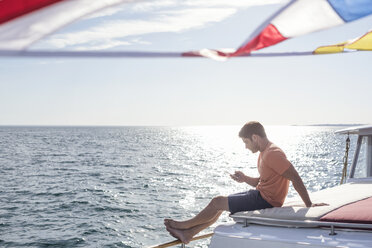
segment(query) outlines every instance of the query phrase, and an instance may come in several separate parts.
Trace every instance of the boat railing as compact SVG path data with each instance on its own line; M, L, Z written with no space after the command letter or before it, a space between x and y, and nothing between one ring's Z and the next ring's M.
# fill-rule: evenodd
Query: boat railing
M339 222L318 221L310 220L298 220L282 219L278 219L262 217L256 217L248 216L241 214L236 214L229 216L239 223L243 223L246 228L249 224L253 224L284 227L299 228L330 228L330 235L335 235L334 228L351 229L355 229L372 230L372 224L357 223Z
M164 248L173 246L177 245L181 245L182 248L184 248L187 246L179 240L175 240L173 241L156 245L148 247L146 248ZM209 233L201 235L195 237L190 241L197 241L195 240L205 239L210 237L214 234L213 233L212 231L211 233Z

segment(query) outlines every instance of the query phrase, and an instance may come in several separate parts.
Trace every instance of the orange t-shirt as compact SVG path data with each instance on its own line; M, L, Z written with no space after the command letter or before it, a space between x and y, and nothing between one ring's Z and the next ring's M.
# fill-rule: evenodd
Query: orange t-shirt
M263 152L260 153L257 166L260 175L260 179L256 189L260 191L262 197L270 204L275 207L279 207L283 205L285 199L288 192L289 186L289 180L281 175L292 165L287 159L285 153L278 147L275 144L269 143Z

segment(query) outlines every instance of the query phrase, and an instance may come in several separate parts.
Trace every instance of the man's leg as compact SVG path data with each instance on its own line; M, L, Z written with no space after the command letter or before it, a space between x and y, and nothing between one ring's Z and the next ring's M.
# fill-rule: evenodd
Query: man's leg
M196 216L189 220L183 221L177 221L170 219L165 219L164 222L166 226L171 228L178 229L189 229L193 227L205 224L210 222L215 219L219 217L222 211L227 211L229 210L228 201L228 197L219 196L214 198L213 198L209 204L198 214Z
M195 226L189 229L177 229L167 226L167 228L166 228L169 233L176 238L180 239L182 242L183 243L188 244L196 234L208 227L210 226L217 221L219 217L222 213L224 211L220 211L212 220L203 224Z

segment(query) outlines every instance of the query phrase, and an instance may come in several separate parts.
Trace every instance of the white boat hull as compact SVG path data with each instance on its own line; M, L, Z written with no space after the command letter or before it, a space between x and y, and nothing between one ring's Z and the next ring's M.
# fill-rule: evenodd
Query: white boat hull
M250 225L244 228L243 224L231 223L232 224L219 225L215 230L210 244L210 248L244 248L301 248L325 247L344 248L372 248L372 232L368 231L359 231L335 230L336 235L330 235L330 229L314 228L299 228L277 227L258 225Z

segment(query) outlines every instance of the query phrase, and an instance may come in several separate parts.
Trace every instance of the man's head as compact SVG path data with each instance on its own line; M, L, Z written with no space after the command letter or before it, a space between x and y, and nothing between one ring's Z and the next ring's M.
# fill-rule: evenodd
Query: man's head
M264 128L259 122L255 121L251 121L251 122L246 123L241 129L239 133L239 137L242 138L242 139L245 144L246 148L250 150L254 153L260 150L260 144L262 140L266 140L267 138Z

